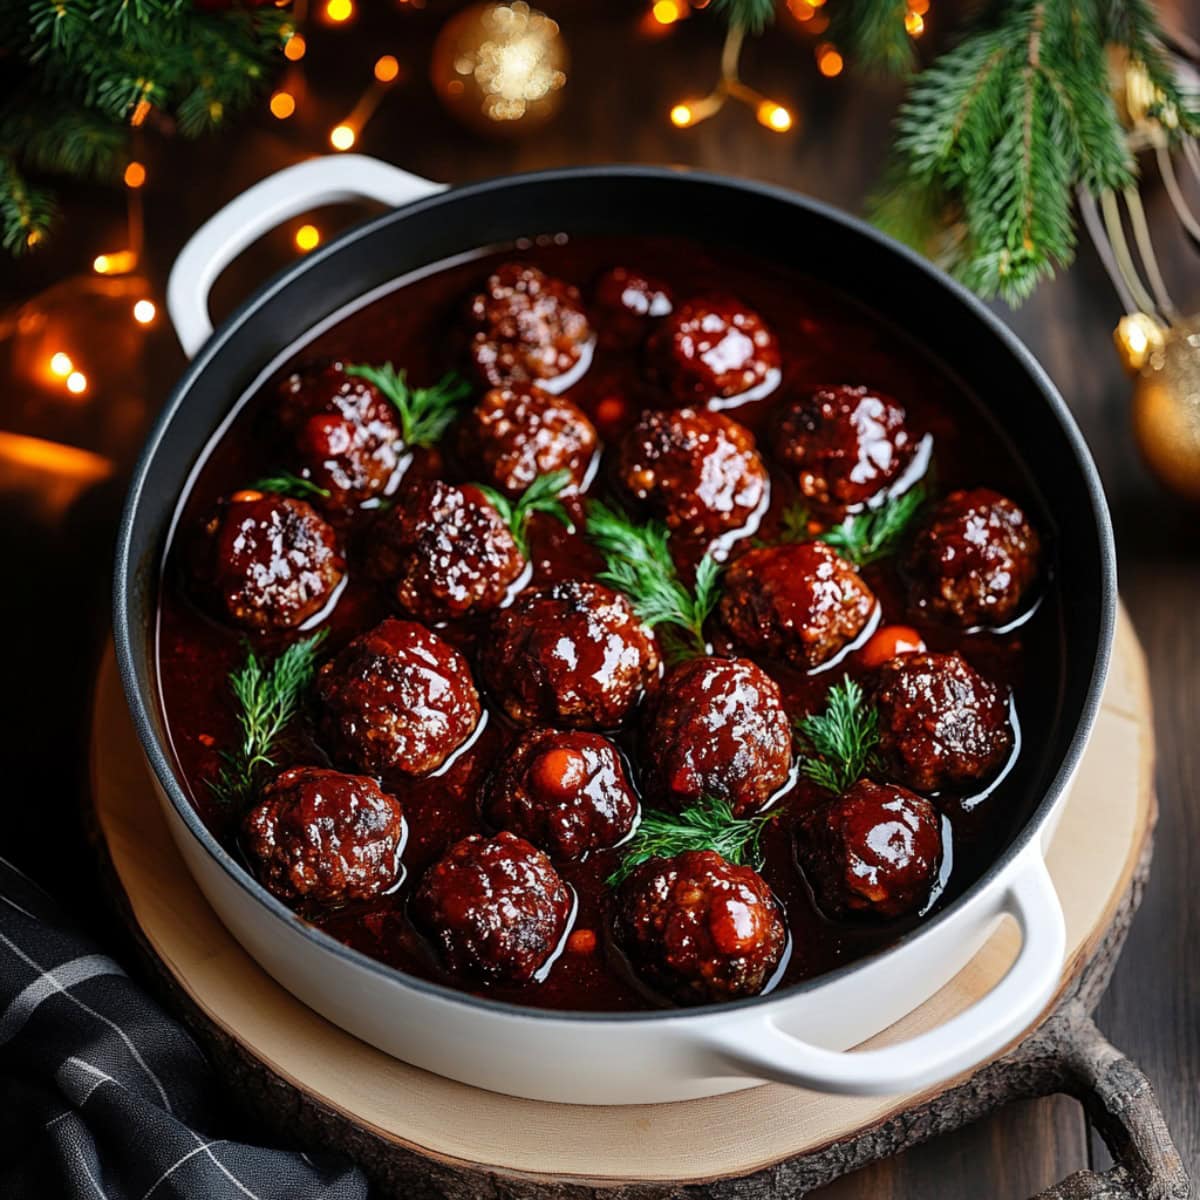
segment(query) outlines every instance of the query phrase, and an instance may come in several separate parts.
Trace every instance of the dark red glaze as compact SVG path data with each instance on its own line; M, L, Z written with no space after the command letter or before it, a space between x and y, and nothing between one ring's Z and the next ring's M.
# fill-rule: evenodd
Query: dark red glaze
M943 852L939 814L929 801L899 786L880 784L863 779L842 795L801 818L797 833L798 858L823 911L835 919L861 913L888 920L917 911L927 905L937 881Z
M485 612L500 606L527 565L507 524L478 488L430 480L405 491L392 508L380 514L368 533L366 559L371 576L387 583L401 613L431 624L459 618L473 612Z
M562 943L572 910L572 895L544 853L514 833L502 832L489 839L474 834L457 843L425 875L413 896L413 917L435 943L446 966L457 976L513 984L528 983L543 969Z
M389 618L352 641L320 669L316 683L322 740L336 761L372 774L424 775L439 768L474 732L480 716L479 699L465 659L447 642L416 622Z
M1018 615L1039 572L1040 539L1020 508L1010 500L989 488L978 488L950 493L938 506L927 525L918 534L909 559L917 604L960 626L1001 625Z
M316 361L286 376L279 387L277 418L290 438L299 473L331 493L327 504L336 509L349 509L386 492L397 473L404 447L399 422L393 404L365 379L347 374L343 361Z
M274 895L288 903L306 902L332 904L373 899L394 886L399 878L406 831L401 805L372 779L317 767L298 767L283 771L262 790L260 803L247 813L242 824L242 844L260 880Z
M878 606L875 597L852 564L823 542L756 547L741 554L725 572L719 610L722 621L737 644L749 653L778 658L801 670L819 667L862 633Z
M469 317L474 329L470 353L481 379L490 386L554 379L576 366L592 333L577 289L527 263L508 262L498 266L469 304Z
M656 322L673 311L674 301L669 288L662 281L649 278L637 271L623 266L619 266L606 271L597 279L594 289L594 307L602 323L598 334L604 347L631 347L639 344Z
M491 695L510 719L522 725L547 724L587 729L614 729L621 726L658 674L659 658L655 641L624 595L592 581L570 580L539 591L523 593L513 605L496 614L480 654L481 676Z
M960 654L905 654L880 666L873 699L879 715L879 748L893 777L915 789L927 792L982 783L995 774L1011 753L1014 738L1004 692L973 669Z
M597 432L586 415L569 399L553 395L534 386L517 384L492 389L460 420L458 431L459 455L476 477L516 500L537 477L561 470L569 471L571 482L564 495L580 490L587 479L597 447Z
M708 797L726 800L739 817L761 810L788 782L792 761L792 735L778 685L759 667L745 659L706 657L691 660L674 668L664 679L643 751L648 793L653 802L679 809Z
M493 827L519 834L557 860L578 859L589 853L616 845L631 832L638 812L638 800L629 783L619 750L602 735L586 732L533 729L522 735L491 775L483 791L483 815Z
M658 328L647 345L652 374L680 404L703 404L711 399L735 397L764 385L781 364L780 350L774 334L756 312L736 298L722 294L706 294L682 303Z
M915 444L907 429L905 409L890 396L865 386L842 386L817 388L780 408L774 428L773 448L780 461L794 470L801 495L815 504L840 509L868 501L894 480L910 459Z
M335 532L307 502L271 493L243 490L230 497L204 525L196 563L197 585L223 619L252 630L292 630L325 609L346 570Z
M731 864L714 851L689 851L669 859L655 858L638 867L621 887L617 915L618 939L635 970L649 985L680 1004L705 1004L759 994L773 977L787 944L787 932L776 902L763 878L749 867Z

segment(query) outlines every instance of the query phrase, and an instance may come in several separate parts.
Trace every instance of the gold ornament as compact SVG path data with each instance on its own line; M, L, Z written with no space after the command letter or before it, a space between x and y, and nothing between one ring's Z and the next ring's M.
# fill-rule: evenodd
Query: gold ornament
M557 112L567 77L568 53L557 22L520 0L509 3L487 3L468 7L447 22L436 39L431 59L431 78L436 91L449 111L470 127L489 134L518 136L543 125Z
M1175 324L1162 332L1162 344L1150 352L1136 379L1133 400L1133 421L1135 436L1143 457L1158 478L1169 490L1190 501L1200 503L1200 315Z
M1164 343L1164 327L1153 317L1141 311L1123 316L1114 331L1113 338L1122 364L1130 375L1136 375L1145 365L1152 353L1161 349Z

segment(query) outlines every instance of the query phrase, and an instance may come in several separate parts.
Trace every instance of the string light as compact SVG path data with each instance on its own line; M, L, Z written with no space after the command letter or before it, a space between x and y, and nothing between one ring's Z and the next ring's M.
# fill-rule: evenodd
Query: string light
M128 163L123 174L123 181L126 187L133 189L141 188L146 180L147 174L145 166L140 162L135 160Z
M142 298L135 303L132 311L134 319L139 325L149 325L154 321L157 314L156 306L150 299Z
M116 275L125 274L133 270L137 265L137 254L131 250L123 250L116 252L98 255L93 262L93 269L97 274L106 275Z
M88 384L87 378L81 371L75 370L69 373L66 379L66 386L68 391L75 395L81 395L86 391Z
M329 132L329 142L335 150L346 151L355 145L361 133L375 112L384 96L400 77L401 73L399 61L393 55L384 55L376 60L373 70L374 79L364 92L351 112Z
M826 43L817 47L817 61L818 69L822 75L828 78L834 78L844 70L844 59L833 45Z
M49 361L49 369L51 374L57 378L64 379L70 375L74 369L73 361L67 353L60 351L52 355Z
M374 67L374 76L380 83L389 83L396 80L400 70L398 61L394 56L384 55L377 60Z
M678 22L682 14L679 6L676 0L656 0L651 9L651 13L655 21L661 26L669 26Z
M324 11L325 18L331 23L340 24L348 21L354 16L354 7L353 0L327 0Z
M294 114L296 107L295 97L290 92L284 91L277 91L271 97L269 103L270 112L279 120L286 120Z
M151 109L151 105L148 99L143 97L137 101L130 119L130 124L135 127L140 127L146 119Z
M783 106L771 100L762 100L756 110L757 121L765 127L779 133L787 132L793 126L793 117L789 110Z
M307 252L315 248L320 243L321 237L319 229L313 224L303 224L294 233L294 243L301 252Z
M673 124L681 128L687 127L694 123L694 117L692 109L687 103L679 103L670 109L670 118Z
M307 45L306 40L302 34L297 32L290 37L283 48L284 55L287 60L293 62L298 62L305 56Z
M930 5L929 0L909 0L908 5L909 11L923 17L928 12Z
M347 124L342 123L332 129L329 137L330 143L335 150L342 151L348 150L354 145L357 138L356 131Z
M915 38L920 36L923 32L925 27L925 23L922 15L914 10L910 10L904 17L905 28L909 35Z

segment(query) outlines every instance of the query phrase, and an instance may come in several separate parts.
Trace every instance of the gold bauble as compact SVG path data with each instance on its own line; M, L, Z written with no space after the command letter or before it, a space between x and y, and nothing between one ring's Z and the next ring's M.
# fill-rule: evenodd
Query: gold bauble
M1200 503L1200 315L1174 325L1165 331L1162 346L1151 353L1136 380L1133 401L1133 420L1135 436L1144 459L1162 483L1173 492L1188 500Z
M1165 337L1163 326L1154 318L1143 312L1135 312L1122 317L1114 331L1113 338L1122 364L1130 375L1135 375L1143 369L1153 353L1162 349Z
M520 0L503 3L488 3L470 6L449 20L437 37L432 53L431 78L436 91L448 110L472 129L493 135L522 135L545 124L558 110L567 76L568 53L557 22Z

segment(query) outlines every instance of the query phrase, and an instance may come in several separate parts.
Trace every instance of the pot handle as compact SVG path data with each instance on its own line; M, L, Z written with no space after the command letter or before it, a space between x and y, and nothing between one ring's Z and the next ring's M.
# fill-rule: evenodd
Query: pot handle
M363 155L341 154L317 157L283 169L253 185L210 218L188 241L172 266L167 289L167 308L181 345L191 359L213 332L208 310L208 297L212 284L230 262L258 238L291 217L323 205L365 199L395 207L443 190L445 186Z
M1035 843L1002 900L999 911L1011 914L1019 925L1022 941L1018 956L1002 979L982 998L943 1025L899 1044L868 1051L833 1051L807 1043L779 1028L769 1016L754 1014L750 1020L731 1025L721 1022L703 1036L707 1049L726 1070L743 1076L785 1083L826 1093L857 1095L894 1095L918 1090L946 1080L993 1057L1034 1023L1056 990L1065 956L1066 934L1062 909L1039 848Z

